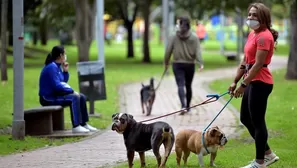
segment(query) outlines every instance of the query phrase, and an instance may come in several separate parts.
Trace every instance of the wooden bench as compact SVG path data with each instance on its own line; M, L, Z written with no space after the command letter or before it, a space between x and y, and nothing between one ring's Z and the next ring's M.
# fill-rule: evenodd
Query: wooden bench
M40 106L42 107L30 108L32 109L27 109L24 111L25 129L25 134L28 135L49 135L56 131L60 130L64 130L64 108L61 106Z

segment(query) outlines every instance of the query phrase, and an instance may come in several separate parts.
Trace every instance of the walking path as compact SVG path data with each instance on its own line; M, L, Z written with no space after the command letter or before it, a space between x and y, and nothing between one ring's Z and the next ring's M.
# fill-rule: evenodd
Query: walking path
M19 167L24 168L79 168L83 167L94 168L126 160L126 153L122 135L112 132L109 127L106 131L96 136L77 143L66 144L61 146L52 147L40 149L34 151L18 154L0 157L0 168L15 168ZM180 109L179 101L177 95L177 89L173 76L164 78L164 79L157 93L151 116L147 117L142 114L141 110L139 93L141 86L140 82L131 84L123 85L120 89L121 102L120 107L120 112L126 112L132 114L137 121L146 119L175 111ZM204 129L224 105L224 101L218 101L213 103L201 106L194 109L188 114L183 116L175 115L169 116L165 118L159 119L168 122L174 129L175 133L182 129L188 128L199 129ZM214 93L208 89L207 83L212 81L218 79L234 76L236 71L235 68L222 69L202 72L195 75L193 83L193 98L192 105L197 104L206 99L206 94ZM230 108L226 108L216 120L213 124L221 127L228 137L234 135L236 129L239 125L238 120L238 113ZM287 57L273 57L271 69L278 69L286 66L287 61ZM225 85L226 89L229 87Z

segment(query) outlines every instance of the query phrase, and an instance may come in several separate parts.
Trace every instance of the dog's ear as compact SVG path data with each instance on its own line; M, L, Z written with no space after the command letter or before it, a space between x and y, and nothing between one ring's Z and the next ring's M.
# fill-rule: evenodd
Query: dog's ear
M112 114L112 119L120 114L118 113L114 113L116 114Z
M127 114L127 115L129 119L133 119L133 115L129 114Z
M141 83L142 87L145 87L143 83Z
M212 128L210 131L210 136L213 137L215 136L217 131L219 131L215 128Z

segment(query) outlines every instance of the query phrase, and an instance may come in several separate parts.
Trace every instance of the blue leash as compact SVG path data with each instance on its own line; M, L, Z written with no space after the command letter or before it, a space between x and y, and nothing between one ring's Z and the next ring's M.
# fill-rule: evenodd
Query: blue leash
M208 154L209 154L209 152L205 143L205 141L204 136L206 131L216 119L225 108L230 102L232 100L233 96L230 97L230 98L223 107L214 118L207 127L203 130L202 137L202 142L205 149ZM205 96L207 97L211 97L216 98L217 101L220 97L221 97L227 94L229 94L229 91L226 92L220 95L216 94L212 94Z

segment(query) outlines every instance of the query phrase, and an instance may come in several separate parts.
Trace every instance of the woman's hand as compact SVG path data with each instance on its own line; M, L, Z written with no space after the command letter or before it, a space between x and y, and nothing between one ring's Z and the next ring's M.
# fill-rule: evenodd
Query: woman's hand
M237 98L242 97L245 89L244 86L243 88L241 84L233 93L234 97Z
M236 88L236 83L234 82L229 86L228 90L231 95L234 96L234 94L233 93Z
M204 69L204 65L200 65L199 69L198 70L199 72L203 70Z
M68 72L69 64L68 62L64 62L62 65L63 72Z

